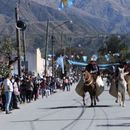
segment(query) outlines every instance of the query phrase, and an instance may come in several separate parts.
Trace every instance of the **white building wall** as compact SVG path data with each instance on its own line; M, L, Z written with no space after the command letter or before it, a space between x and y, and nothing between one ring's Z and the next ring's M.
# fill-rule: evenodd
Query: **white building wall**
M45 69L44 70L45 66L45 59L42 58L41 55L40 49L39 48L37 49L36 50L34 53L26 52L26 59L28 63L28 72L35 72L33 73L37 74L40 73L38 74L43 75L43 73ZM13 69L14 68L12 71L12 74L18 74L18 72L17 61L14 65Z
M45 60L41 57L41 53L39 47L36 51L36 72L40 74L43 74L44 70Z
M31 72L36 72L37 71L36 66L36 53L27 53L26 56L26 58L28 62L28 71Z

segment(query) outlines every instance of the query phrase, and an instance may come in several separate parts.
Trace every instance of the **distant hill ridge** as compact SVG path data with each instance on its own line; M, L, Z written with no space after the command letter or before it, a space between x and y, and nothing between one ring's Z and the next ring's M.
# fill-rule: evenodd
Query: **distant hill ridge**
M73 7L60 11L58 9L58 2L61 0L22 0L20 1L21 11L21 17L30 21L33 20L37 20L44 21L48 18L54 20L72 19L77 26L76 27L78 26L79 30L85 32L85 31L90 32L95 30L108 32L111 33L129 33L130 31L130 0L75 0L74 3ZM14 12L14 8L16 5L17 0L10 0L12 1L6 0L1 0L0 9L0 24L11 21L10 22L14 21Z
M60 11L58 9L59 0L1 0L0 9L0 32L1 36L4 35L10 35L15 37L15 14L14 9L16 6L16 2L20 1L20 18L24 20L28 25L26 30L27 34L26 38L26 42L30 43L30 40L32 46L29 48L42 47L45 39L46 26L46 22L48 18L50 21L61 21L70 20L74 21L72 26L68 24L58 29L59 32L64 30L64 33L76 33L82 35L104 33L110 33L129 34L130 32L130 0L74 0L74 4L72 7L64 9ZM49 26L49 32L54 26L58 24L55 22L56 23L51 23ZM96 47L90 44L89 44L89 46ZM39 34L41 39L39 41ZM40 23L35 23L37 21ZM77 43L74 44L78 44L78 41Z
M80 21L82 26L83 24L85 28L85 24L82 23L88 23L90 27L95 28L98 26L98 30L100 30L100 29L110 33L129 33L130 27L130 0L76 0L74 1L74 5L70 10L70 8L68 9L67 14L70 15L72 14L76 16L74 17L78 17L83 21ZM56 4L61 0L53 0L53 3L52 0L32 0L39 3L45 5L52 7L57 7ZM83 17L85 18L82 18Z

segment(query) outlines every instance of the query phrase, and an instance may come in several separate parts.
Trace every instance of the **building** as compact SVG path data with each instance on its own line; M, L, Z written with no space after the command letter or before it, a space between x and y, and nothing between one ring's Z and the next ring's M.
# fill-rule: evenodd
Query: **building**
M26 56L27 64L28 72L36 73L34 74L37 75L38 74L43 75L45 68L45 59L42 58L40 49L38 48L34 51L36 52L30 53L32 52L26 52ZM18 66L17 68L17 62L16 62L13 67L12 73L14 74L18 74L18 68L17 70ZM21 69L23 68L22 61L23 63L23 58L21 58Z

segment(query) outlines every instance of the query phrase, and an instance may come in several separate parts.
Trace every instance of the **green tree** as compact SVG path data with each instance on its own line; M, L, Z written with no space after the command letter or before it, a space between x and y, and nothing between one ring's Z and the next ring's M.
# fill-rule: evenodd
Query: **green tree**
M1 42L0 51L1 55L4 59L2 63L0 65L0 75L3 76L5 76L8 72L9 74L11 70L10 66L12 62L13 63L12 59L11 58L11 57L13 53L14 51L15 53L15 48L14 50L12 39L9 37L5 37Z
M104 56L106 54L110 54L110 56L112 60L111 62L114 62L118 59L112 55L115 53L119 53L121 57L119 57L124 59L126 55L127 49L128 51L128 46L126 44L123 40L121 36L120 37L116 35L112 35L108 37L105 42L105 48L104 45L100 48L99 49L98 51L100 55Z
M111 36L110 37L106 42L106 53L107 53L111 52L112 54L115 53L120 53L121 47L120 48L121 44L121 38L117 37L119 36L113 35Z

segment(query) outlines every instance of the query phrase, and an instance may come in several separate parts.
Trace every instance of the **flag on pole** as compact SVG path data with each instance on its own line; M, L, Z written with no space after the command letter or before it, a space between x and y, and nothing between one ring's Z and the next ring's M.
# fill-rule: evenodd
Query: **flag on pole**
M61 0L65 8L66 6L67 8L68 2L68 0Z
M59 56L61 57L58 57L56 61L57 66L58 67L56 68L61 67L62 71L62 74L64 74L64 56Z
M104 56L105 58L107 62L108 61L110 60L110 56L111 55L107 54L105 55Z
M73 5L74 0L61 0L60 2L59 9L63 9L67 7L69 7Z
M87 56L82 56L84 62L87 62Z

